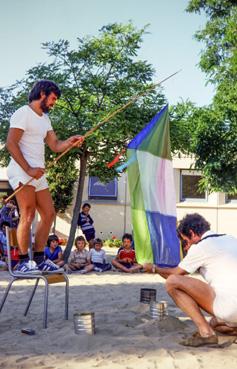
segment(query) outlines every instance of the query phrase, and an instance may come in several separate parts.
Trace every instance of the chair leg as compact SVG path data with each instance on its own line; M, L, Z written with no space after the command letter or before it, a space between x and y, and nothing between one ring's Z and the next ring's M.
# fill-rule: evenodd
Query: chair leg
M9 292L14 281L18 279L16 279L15 278L11 280L8 285L5 291L0 307L0 312L1 312L7 298Z
M68 316L69 300L69 280L67 276L63 276L65 277L66 286L65 284L65 320L68 320Z
M30 306L34 296L39 282L39 278L37 279L32 292L28 303L24 313L24 316L26 316L28 312Z
M46 278L43 278L45 282L45 287L44 304L43 321L43 328L47 328L48 309L48 282Z

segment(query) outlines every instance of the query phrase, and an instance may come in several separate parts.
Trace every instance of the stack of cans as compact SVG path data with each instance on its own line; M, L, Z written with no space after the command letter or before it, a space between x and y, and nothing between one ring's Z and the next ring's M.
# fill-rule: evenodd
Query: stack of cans
M146 304L150 304L150 302L155 301L156 301L156 289L142 288L140 292L140 302Z
M94 335L95 333L95 317L94 313L86 312L82 313L75 313L73 316L75 333L79 335L82 334Z
M167 317L168 313L168 306L166 301L162 301L158 302L154 301L151 301L150 304L150 315L152 319L163 320L166 315Z

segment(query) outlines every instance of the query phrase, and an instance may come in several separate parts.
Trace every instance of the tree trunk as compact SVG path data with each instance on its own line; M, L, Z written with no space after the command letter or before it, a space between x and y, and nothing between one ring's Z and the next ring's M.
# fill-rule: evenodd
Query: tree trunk
M73 211L73 216L72 218L70 232L68 241L64 253L64 259L65 263L67 262L74 242L78 219L81 207L83 192L86 173L87 157L87 153L83 153L81 157L80 158L80 169L78 185L77 190L76 199Z
M55 234L56 232L56 223L57 213L54 219L52 229L52 233Z

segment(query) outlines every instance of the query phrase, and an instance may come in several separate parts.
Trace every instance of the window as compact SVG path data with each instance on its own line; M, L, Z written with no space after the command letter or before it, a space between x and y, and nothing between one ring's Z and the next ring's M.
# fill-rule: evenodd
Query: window
M89 177L88 190L88 198L91 199L107 199L116 200L117 198L118 187L117 183L117 179L115 178L111 181L107 183L101 183L97 177Z
M225 202L228 203L237 203L237 193L235 194L226 194L225 198Z
M205 200L207 199L207 195L206 191L200 190L199 187L199 182L202 177L200 173L197 171L185 170L181 170L181 174L180 193L180 200L183 201L200 201Z

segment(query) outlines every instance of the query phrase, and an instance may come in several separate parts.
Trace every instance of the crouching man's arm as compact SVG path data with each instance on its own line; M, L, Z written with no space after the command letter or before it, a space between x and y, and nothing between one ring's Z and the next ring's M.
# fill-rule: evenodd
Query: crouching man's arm
M171 268L164 268L166 267L161 268L154 264L144 264L143 269L145 272L152 273L156 273L163 277L163 278L167 279L169 275L182 275L189 274L184 270L179 267L179 266Z

